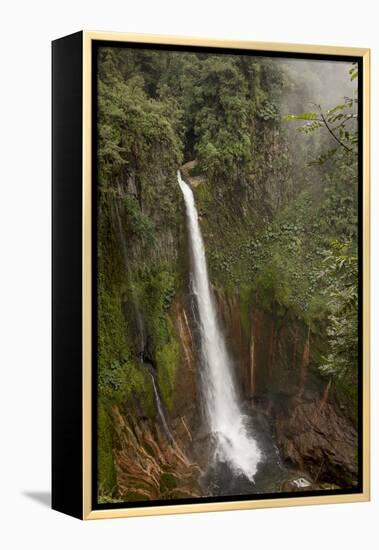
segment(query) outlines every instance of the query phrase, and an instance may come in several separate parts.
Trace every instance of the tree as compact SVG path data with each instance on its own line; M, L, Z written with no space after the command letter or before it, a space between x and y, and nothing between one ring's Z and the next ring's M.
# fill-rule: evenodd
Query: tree
M334 141L335 146L330 148L319 156L312 164L322 164L337 153L340 148L350 156L349 162L353 161L358 153L358 115L357 111L358 99L350 97L345 97L343 102L324 112L320 104L314 104L316 111L312 112L307 112L297 115L287 115L283 117L284 120L301 121L305 123L297 127L299 131L309 134L318 129L323 129L327 131ZM351 81L355 80L358 75L357 67L354 63L349 72Z

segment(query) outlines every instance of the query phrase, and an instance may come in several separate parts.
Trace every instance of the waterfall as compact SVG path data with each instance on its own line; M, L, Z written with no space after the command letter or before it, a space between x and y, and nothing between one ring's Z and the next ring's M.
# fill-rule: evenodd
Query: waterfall
M207 419L209 427L215 442L215 459L229 465L236 473L245 475L249 480L253 481L261 457L261 453L254 438L248 433L246 419L240 408L232 374L230 369L231 363L217 317L216 310L208 278L207 266L203 241L193 194L190 186L185 183L178 170L177 177L184 198L186 209L188 230L192 255L192 283L198 311L201 340L202 372L202 379Z
M161 401L157 388L154 376L151 374L153 388L156 405L159 418L166 436L171 442L173 439L172 435L168 426L166 420Z

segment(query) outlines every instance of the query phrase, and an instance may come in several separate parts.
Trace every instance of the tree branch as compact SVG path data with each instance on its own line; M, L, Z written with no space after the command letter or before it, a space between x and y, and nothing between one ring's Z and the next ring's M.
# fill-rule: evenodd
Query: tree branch
M352 152L352 149L346 146L336 135L332 129L329 125L324 116L324 115L321 110L321 108L319 105L320 114L322 121L329 132L332 136L343 148L349 152Z

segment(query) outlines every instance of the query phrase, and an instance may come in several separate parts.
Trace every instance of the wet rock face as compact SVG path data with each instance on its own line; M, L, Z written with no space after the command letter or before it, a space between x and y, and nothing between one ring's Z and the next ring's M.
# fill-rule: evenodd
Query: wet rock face
M241 301L238 293L226 296L224 292L217 290L216 297L229 347L235 360L236 376L244 398L253 399L256 409L265 414L273 425L279 450L282 458L288 465L309 478L313 484L308 488L289 484L285 490L290 491L316 490L338 486L345 488L357 485L358 471L357 449L358 437L351 421L341 410L329 392L331 382L321 378L315 366L313 356L320 355L320 342L310 334L309 329L297 320L261 309L253 302L249 315L249 333L243 325L241 313Z
M113 421L116 433L117 444L114 450L114 461L116 469L118 493L121 500L150 500L190 498L200 496L202 492L199 483L201 472L193 451L194 441L201 422L198 383L198 374L195 364L195 342L189 314L181 303L175 302L172 308L172 318L181 348L180 360L175 377L174 397L171 410L165 409L164 413L172 437L167 436L158 415L150 419L143 401L127 404L125 410L115 407L113 411ZM149 349L149 341L147 337L143 354L144 368L156 368L152 359L148 357Z
M192 442L193 433L198 429L201 422L200 407L201 398L199 384L199 374L197 366L197 351L198 345L194 334L194 330L189 308L177 302L173 307L173 315L174 323L180 344L180 362L177 369L175 380L174 399L173 408L171 415L171 420L180 419L179 426L180 434L182 431L182 423L187 427L184 430L183 437L189 437Z
M310 342L314 346L314 341L310 341L308 328L299 321L284 315L279 315L274 309L270 312L266 311L252 300L247 312L243 312L242 298L238 292L228 295L220 289L214 289L219 311L223 326L228 347L235 362L236 370L235 374L244 397L249 398L281 392L290 395L295 395L309 386L308 373L310 362Z
M147 419L136 419L131 416L122 414L119 408L115 407L113 411L118 444L114 451L114 455L119 496L125 501L187 498L200 496L201 492L197 481L199 477L199 467L190 461L181 447L176 441L170 441L155 422Z
M218 310L233 363L235 377L243 402L251 404L255 423L258 415L263 415L269 425L281 458L293 476L277 485L275 491L302 492L354 487L358 480L357 434L350 421L339 408L330 391L330 383L320 377L312 366L312 354L318 342L310 336L308 329L295 320L276 316L251 304L244 319L240 293L228 294L219 289L214 289ZM174 440L166 438L157 418L150 418L142 402L137 410L114 411L115 439L114 458L120 499L125 500L144 500L182 498L204 495L213 490L204 485L204 473L208 469L212 455L212 442L203 423L202 396L199 384L199 345L195 323L189 301L183 297L172 304L170 314L180 348L180 358L173 381L174 386L172 406L164 412ZM155 367L148 336L143 339L143 361L146 367ZM137 330L135 350L139 350L141 330Z
M357 433L348 420L339 414L333 405L320 401L307 402L303 400L287 400L287 410L283 407L275 410L275 429L278 443L283 459L300 470L309 472L314 482L323 482L336 484L342 487L354 487L357 483Z

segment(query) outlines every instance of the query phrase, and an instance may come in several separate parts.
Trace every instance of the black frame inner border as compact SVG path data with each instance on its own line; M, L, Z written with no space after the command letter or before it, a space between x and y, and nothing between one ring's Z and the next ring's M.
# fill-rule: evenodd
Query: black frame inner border
M92 121L92 156L91 160L92 172L92 226L91 231L92 247L92 317L91 321L92 331L91 339L92 345L92 407L91 430L92 468L91 480L92 496L92 510L127 509L194 504L247 501L260 501L277 499L356 494L363 493L363 268L363 136L363 56L304 53L201 46L191 46L127 42L108 40L92 40L91 45L92 50L91 85L92 107L91 117ZM358 69L358 329L359 339L358 350L359 354L358 377L358 484L355 488L294 492L271 493L217 497L202 497L182 499L127 502L104 504L98 503L98 464L97 457L98 391L98 366L97 362L98 340L98 324L97 247L98 194L97 185L97 133L98 89L97 85L98 49L105 47L215 54L220 55L244 55L254 57L286 58L357 63Z

